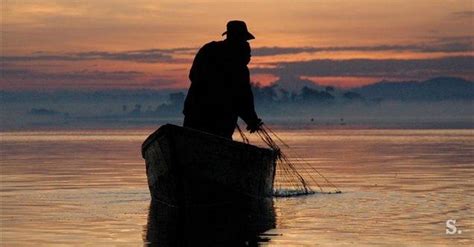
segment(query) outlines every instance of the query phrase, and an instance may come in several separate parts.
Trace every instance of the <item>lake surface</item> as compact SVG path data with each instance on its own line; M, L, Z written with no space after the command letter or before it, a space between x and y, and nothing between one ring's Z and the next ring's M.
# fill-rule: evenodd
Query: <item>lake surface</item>
M324 174L342 190L343 194L319 194L290 198L274 198L273 205L275 228L262 233L258 241L264 246L305 246L328 245L335 246L378 245L395 246L406 245L419 246L474 245L474 227L474 130L399 129L315 128L300 130L293 130L274 127L279 134L304 161ZM1 216L1 242L3 246L53 246L57 245L128 246L148 245L152 242L149 218L150 198L146 182L145 167L140 152L140 144L154 128L131 129L1 132L1 139ZM446 220L455 219L456 234L447 234ZM256 137L251 137L252 142L257 143Z

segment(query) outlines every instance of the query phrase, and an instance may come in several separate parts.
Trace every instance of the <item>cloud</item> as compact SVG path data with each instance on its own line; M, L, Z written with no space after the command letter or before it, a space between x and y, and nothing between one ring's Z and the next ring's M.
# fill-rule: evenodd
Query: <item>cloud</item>
M420 51L425 52L470 52L474 51L474 47L473 44L474 40L474 36L452 36L448 37L438 37L433 39L432 45L428 45L421 48Z
M25 56L2 56L1 59L6 62L15 62L38 61L75 61L98 60L105 60L128 61L146 63L158 63L162 62L167 63L179 62L183 60L175 58L174 55L185 54L191 50L195 50L192 48L175 48L173 49L157 49L137 50L117 52L99 51L93 51L73 53L58 53L38 52Z
M470 18L474 17L474 11L470 10L472 11L462 11L454 12L451 14L455 17L460 18Z
M257 56L270 56L290 54L304 53L325 52L336 52L359 51L409 51L420 50L422 47L415 45L379 45L377 46L359 46L321 47L260 47L252 49L252 55Z
M0 79L0 89L21 89L25 88L44 89L73 88L93 89L102 88L174 88L178 82L170 76L164 75L152 75L138 71L113 71L85 70L61 72L46 72L9 66L0 68L0 74L2 75Z
M183 47L184 48L161 49L150 49L123 51L118 52L102 51L92 51L72 53L64 53L36 52L29 55L21 56L1 56L2 61L7 62L49 61L76 61L99 60L126 61L142 63L190 63L193 55L197 52L199 48ZM378 52L385 51L408 52L419 52L423 53L442 52L446 53L461 52L470 52L474 51L473 43L474 37L470 36L459 36L457 37L439 37L426 44L390 45L358 46L309 47L257 47L252 49L252 56L272 56L303 53L332 52Z
M252 49L252 56L271 56L291 54L304 53L327 52L348 52L352 51L361 52L397 51L400 52L423 52L421 53L440 52L450 53L455 52L469 52L473 51L473 37L458 37L450 39L451 38L438 39L435 41L428 44L398 45L386 45L364 46L316 47L260 47Z
M172 79L165 76L158 76L160 77L155 77L147 80L142 83L144 85L142 86L147 86L165 88L172 88L176 87L177 80Z
M472 69L474 66L474 56L455 56L450 57L419 59L348 59L342 60L324 59L296 62L292 62L274 63L275 67L271 68L256 68L252 70L255 73L272 73L276 75L317 76L323 77L334 76L369 77L388 77L392 78L415 77L430 77L442 75L457 75L474 76Z
M27 83L34 82L57 81L57 80L64 81L123 81L132 80L138 78L144 74L142 72L134 71L109 71L87 70L76 71L66 72L44 72L32 70L15 68L1 68L0 72L2 75L1 84L12 82L24 81Z

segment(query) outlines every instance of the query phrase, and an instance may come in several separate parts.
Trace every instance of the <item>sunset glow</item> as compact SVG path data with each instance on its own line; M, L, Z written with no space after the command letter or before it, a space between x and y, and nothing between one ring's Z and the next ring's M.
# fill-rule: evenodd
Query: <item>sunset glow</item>
M251 64L252 80L267 85L278 79L282 74L311 79L317 84L347 87L355 87L387 79L401 80L420 79L446 75L473 79L473 4L471 0L422 0L418 1L398 0L377 1L373 0L352 1L346 0L305 0L297 1L283 0L237 1L231 2L207 0L163 1L139 0L135 1L113 0L92 1L48 0L43 1L23 0L19 1L2 1L2 62L0 88L4 90L43 90L72 89L91 90L117 88L141 89L187 88L189 84L187 77L194 55L201 46L213 40L221 40L227 20L238 19L245 20L256 39L251 41L253 55ZM413 68L413 61L431 66L423 69ZM383 60L379 68L365 69L376 64L378 60ZM389 70L383 70L382 66L390 66ZM396 68L388 64L396 64Z

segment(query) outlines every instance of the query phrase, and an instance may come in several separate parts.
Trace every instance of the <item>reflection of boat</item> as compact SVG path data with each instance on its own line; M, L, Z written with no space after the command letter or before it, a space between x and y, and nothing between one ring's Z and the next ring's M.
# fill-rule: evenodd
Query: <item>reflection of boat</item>
M252 199L260 199L272 196L274 182L276 153L269 149L259 148L254 146L230 140L210 134L190 129L167 124L161 127L146 139L142 146L142 154L146 161L147 175L152 201L159 202L174 206L210 205Z
M172 207L159 203L150 203L147 226L143 238L144 246L256 246L260 243L270 240L263 233L268 230L275 228L275 214L272 199L266 199L264 200L259 200L256 205L255 202L247 204L243 203L224 205L209 207L188 207L182 208Z

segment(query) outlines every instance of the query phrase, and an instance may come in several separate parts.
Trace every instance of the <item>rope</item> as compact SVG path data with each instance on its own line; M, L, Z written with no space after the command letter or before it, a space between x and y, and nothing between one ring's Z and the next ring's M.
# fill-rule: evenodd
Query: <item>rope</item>
M340 193L341 192L336 185L331 182L321 173L307 162L301 159L299 155L287 144L273 131L268 127L266 125L262 125L262 129L271 133L286 147L295 154L296 159L298 159L305 165L310 168L314 171L326 181L326 183L327 183L336 189L336 193ZM310 174L308 174L311 178Z
M299 158L298 154L272 130L266 125L262 125L260 129L257 133L264 143L276 152L278 160L277 167L281 169L284 172L277 174L277 179L279 179L279 175L293 188L295 189L294 195L312 194L314 192L306 181L303 175L297 170L295 166L285 154L281 150L279 146L272 138L272 136L291 152L293 153L297 161L305 166L305 175L311 179L316 185L322 193L332 193L330 192L325 192L322 187L312 175L306 170L307 166L323 179L327 184L335 189L335 193L342 193L336 185L329 181L329 179L303 159ZM275 195L278 196L288 196L286 195L280 195L276 190ZM283 186L281 184L277 184L277 187L281 188Z
M250 143L248 138L245 136L244 132L243 132L237 122L236 127L237 128L240 135L242 139L242 140L245 144L249 144Z
M261 140L277 154L277 163L275 175L275 186L277 187L274 191L274 196L281 197L285 197L311 194L315 193L308 182L306 181L305 177L307 177L318 187L320 192L330 194L333 192L325 192L322 185L308 172L308 168L313 171L323 179L327 185L334 188L336 193L342 193L336 185L329 181L329 179L303 159L299 158L300 157L293 148L292 148L284 141L271 129L267 125L262 124L260 129L256 131ZM305 173L303 174L300 172L286 154L282 152L280 146L273 140L276 139L283 147L287 148L297 162L304 166L304 170L300 170ZM237 123L236 127L244 143L250 144L249 140Z

